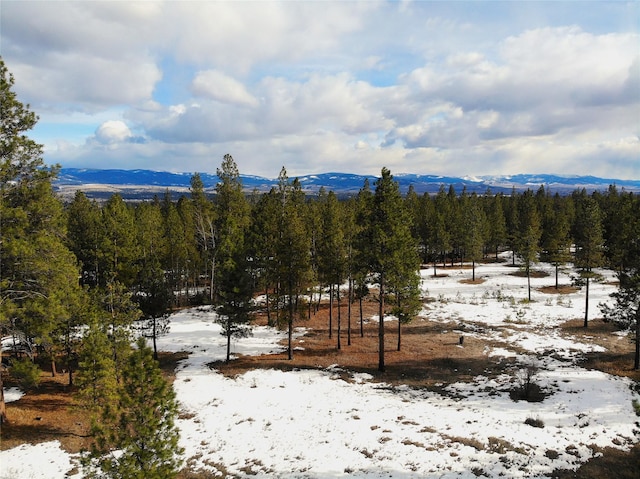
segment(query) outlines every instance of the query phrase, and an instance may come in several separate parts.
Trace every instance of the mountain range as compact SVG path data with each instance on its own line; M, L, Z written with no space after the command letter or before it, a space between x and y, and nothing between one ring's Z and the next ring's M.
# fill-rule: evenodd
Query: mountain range
M569 194L577 189L585 188L589 192L597 190L603 191L613 184L620 190L640 192L640 180L627 180L600 178L593 176L565 176L546 174L532 174L462 177L410 174L398 174L393 177L398 182L402 193L406 193L411 185L418 194L435 193L443 186L447 189L452 185L459 194L465 187L468 192L484 193L489 189L494 193L509 193L514 189L518 191L529 189L536 190L542 185L552 193ZM90 198L105 198L116 192L128 199L147 199L156 194L162 194L167 190L175 194L188 194L192 173L176 173L147 170L95 169L62 168L53 186L64 197L72 196L77 190L83 190ZM316 194L322 187L341 195L351 195L357 193L367 178L373 190L376 177L344 173L324 173L298 177L303 190L309 194ZM256 190L262 192L268 191L278 184L278 180L258 176L240 175L245 191L250 192ZM217 174L199 173L208 192L213 192L218 180Z

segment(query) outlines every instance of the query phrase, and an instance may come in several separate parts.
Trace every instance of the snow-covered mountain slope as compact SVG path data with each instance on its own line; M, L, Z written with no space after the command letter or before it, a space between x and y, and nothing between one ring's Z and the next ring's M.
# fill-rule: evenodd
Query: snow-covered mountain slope
M448 189L452 185L458 193L464 188L469 192L485 193L489 187L493 193L503 192L508 193L514 190L537 189L543 185L554 193L566 194L578 189L584 188L588 191L605 190L611 185L629 191L640 192L640 180L630 180L608 179L589 176L566 176L539 174L524 174L507 176L449 177L435 175L395 174L395 178L404 194L412 185L417 193L435 193L443 186ZM163 192L168 189L173 192L188 192L192 173L177 173L146 170L84 169L62 168L54 185L61 193L69 195L80 189L94 196L109 195L115 192L120 192L127 196L147 197ZM298 177L303 189L309 193L316 193L321 187L345 195L357 193L368 178L373 189L376 177L333 172ZM266 191L277 185L277 180L258 176L242 175L242 181L246 191ZM200 174L206 189L212 191L218 181L217 175L204 173Z

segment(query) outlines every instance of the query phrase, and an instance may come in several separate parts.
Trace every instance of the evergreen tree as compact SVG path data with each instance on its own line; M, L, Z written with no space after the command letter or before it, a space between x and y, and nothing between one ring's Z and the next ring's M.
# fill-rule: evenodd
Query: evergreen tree
M245 254L245 236L250 225L250 214L249 205L244 195L241 178L236 164L232 156L228 154L224 158L221 166L217 171L219 181L215 188L216 192L214 240L215 247L214 254L214 261L218 270L214 281L221 282L223 276L236 267L235 262ZM243 266L246 261L242 260Z
M101 248L102 262L102 277L100 284L104 286L113 281L117 281L128 287L133 286L136 282L139 264L139 249L137 241L137 229L135 223L134 211L125 203L121 195L117 193L109 198L102 209L103 243Z
M166 272L169 290L173 293L172 299L176 305L180 304L181 293L184 288L183 278L188 277L188 263L190 246L188 242L184 223L176 205L172 200L169 191L164 196L162 203L163 227L165 243L165 254L162 260L161 265Z
M220 305L217 310L218 314L216 322L222 326L221 334L226 337L226 362L230 361L232 339L251 336L252 332L250 325L254 309L252 302L253 292L253 283L246 256L243 251L237 251L231 262L222 267L223 273L220 278L219 287Z
M67 210L67 222L69 247L79 261L82 272L82 283L94 288L98 285L102 274L100 262L100 249L104 241L104 232L100 208L95 201L90 201L83 192L77 191Z
M443 266L445 265L446 255L451 248L451 232L447 225L451 206L447 194L444 189L444 186L441 186L434 200L434 206L433 215L430 221L431 227L431 237L430 242L432 246L434 254L434 278L437 274L436 269L436 258L441 255Z
M305 198L298 180L291 182L288 177L284 166L279 174L278 198L280 202L280 215L278 219L279 233L276 251L276 258L278 283L282 286L287 305L286 314L286 320L288 332L288 358L293 359L292 337L294 320L299 316L301 296L308 286L310 275L310 251L309 236L305 226L304 215Z
M540 240L542 232L540 216L537 209L534 197L531 190L527 190L518 201L518 214L519 224L517 242L517 251L523 262L525 271L527 278L528 300L531 301L531 284L530 279L531 267L538 259L538 255L540 251Z
M201 275L208 279L209 283L209 302L213 304L215 283L216 249L215 213L213 205L206 196L203 183L199 173L195 173L191 179L191 201L193 208L193 223L196 243L199 254L198 262L201 270L198 271L197 278Z
M277 247L280 236L279 227L282 203L279 199L277 190L273 189L268 193L262 195L252 210L251 226L249 232L248 254L252 259L252 263L259 286L264 288L266 299L267 322L271 327L277 323L277 319L273 317L271 306L273 294L279 300L276 290L278 286Z
M92 421L99 421L96 413L114 403L117 398L117 383L115 373L115 365L112 352L112 345L107 333L105 326L98 321L97 313L89 323L83 338L79 356L79 370L76 383L79 388L79 394L81 405L93 413Z
M340 205L334 192L330 191L321 205L321 215L322 221L321 234L319 240L319 274L325 284L329 286L330 305L329 314L330 320L329 325L330 337L331 337L334 297L337 297L338 307L338 323L337 348L341 349L340 328L340 287L346 276L347 261L344 234L342 227L342 218Z
M176 477L182 464L181 456L183 452L178 443L179 433L174 421L178 412L178 406L172 387L163 377L157 362L153 357L151 349L146 346L144 339L140 338L137 343L137 347L129 356L115 404L109 404L101 410L101 422L94 424L94 435L95 441L90 456L92 466L98 466L99 471L89 469L89 477L97 477L139 479L167 479Z
M226 361L230 361L231 338L246 337L252 333L248 325L253 309L252 303L253 283L247 259L247 249L245 239L250 223L250 213L248 204L242 190L242 184L238 169L231 155L225 155L221 166L218 170L219 182L216 187L216 264L216 282L220 302L218 323L222 325L222 333L227 339Z
M482 259L482 255L484 242L484 232L486 224L486 218L480 204L480 200L475 193L462 205L463 230L462 243L466 255L472 262L472 280L475 281L475 272L476 262Z
M503 205L504 197L502 194L496 194L495 196L489 197L487 203L488 205L486 214L489 227L488 246L491 250L495 252L495 259L498 260L498 255L500 248L505 244L507 236L507 228Z
M51 183L56 173L56 168L45 168L42 158L42 147L25 134L36 125L37 116L19 101L13 90L14 80L0 57L0 167L0 327L12 324L54 354L54 345L60 341L61 325L68 324L74 303L79 295L78 272L75 258L65 245L66 228L62 205L54 195ZM3 392L0 392L0 423L6 420ZM55 357L52 357L52 372L55 372ZM2 381L0 376L0 391L2 391Z
M376 187L374 197L369 230L366 235L370 241L369 269L375 276L379 289L379 357L378 368L381 372L385 370L385 331L384 327L385 305L385 297L387 289L399 291L412 283L406 276L412 265L416 275L419 267L416 242L411 234L407 213L398 185L387 168L382 168L381 176L376 182Z
M585 306L584 327L588 328L589 300L589 290L590 280L595 277L593 269L603 265L604 261L603 248L604 240L602 234L602 223L601 212L598 204L592 197L584 197L581 202L575 228L576 234L575 243L576 241L575 266L579 268L581 280L584 282L586 294L585 301Z
M627 244L627 248L620 260L625 267L618 272L619 284L619 290L611 294L615 304L611 307L605 304L600 306L606 320L613 321L620 326L635 331L635 341L634 370L640 369L640 198L636 195L627 195L633 207L633 212L629 218L629 224L625 226L633 239Z
M545 210L543 213L543 226L542 231L541 246L545 259L555 265L555 288L558 289L559 285L559 267L571 259L570 252L571 241L570 234L570 221L567 206L568 201L557 194L545 206Z
M368 278L369 274L371 234L371 217L373 209L373 193L371 192L369 180L366 177L362 187L359 191L355 203L355 215L356 229L354 239L354 247L355 247L353 272L354 278L354 294L359 303L360 336L364 337L363 299L369 295Z

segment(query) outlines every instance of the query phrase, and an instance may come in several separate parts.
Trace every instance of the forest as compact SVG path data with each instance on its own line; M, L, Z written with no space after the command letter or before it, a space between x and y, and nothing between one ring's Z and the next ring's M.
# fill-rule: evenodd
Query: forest
M322 292L329 296L329 331L335 331L336 349L347 347L360 332L354 325L362 321L362 300L374 299L380 315L398 318L397 349L401 348L401 326L411 321L421 309L419 268L430 267L436 277L440 268L469 263L474 281L476 263L497 259L505 250L528 278L539 260L551 263L557 268L574 267L574 284L588 291L590 283L599 280L597 268L606 267L616 270L620 284L614 307L602 309L604 318L636 330L635 369L639 368L640 264L640 197L611 185L607 191L578 190L569 195L550 194L546 187L509 194L468 194L443 185L437 195L418 195L411 189L403 196L389 169L383 168L375 184L364 183L358 195L340 199L330 190L308 197L282 167L277 187L267 193L245 192L234 157L225 154L217 170L218 184L204 185L199 174L192 175L190 194L175 198L168 193L151 201L127 203L116 193L103 203L88 199L81 191L65 204L51 188L58 167L44 165L41 147L25 134L37 123L37 116L18 100L13 90L13 78L1 62L2 116L0 138L0 323L8 375L27 387L36 385L43 367L54 375L63 370L93 422L94 445L86 456L86 467L99 469L113 477L173 477L181 467L175 418L178 406L170 386L158 369L156 340L167 331L169 313L188 306L215 305L227 343L227 362L232 339L251 334L251 323L257 312L266 315L268 324L288 331L287 357L293 358L292 336L295 326L317 310ZM385 331L383 320L379 321L378 371L385 371ZM104 454L117 446L128 452L116 458ZM5 413L3 396L0 406L2 422L12 421ZM258 294L267 298L259 310L254 300ZM585 306L584 327L588 328L590 311ZM348 318L341 317L342 304L348 305Z

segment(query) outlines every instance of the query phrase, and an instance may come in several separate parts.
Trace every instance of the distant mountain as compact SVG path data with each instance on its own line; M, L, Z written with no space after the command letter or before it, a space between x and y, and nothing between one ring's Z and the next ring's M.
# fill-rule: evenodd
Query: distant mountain
M530 189L537 190L542 184L553 193L568 194L575 190L584 188L588 191L605 190L611 185L627 191L640 192L640 180L627 180L609 179L587 176L533 175L522 174L506 176L450 177L433 175L397 174L393 177L399 184L402 192L406 193L411 184L418 194L435 193L443 186L448 189L451 185L458 193L465 188L469 192L485 193L489 187L493 193L503 192L510 193L514 188L519 191ZM96 198L107 197L116 192L129 199L141 199L150 198L155 194L162 194L167 190L175 194L188 193L192 173L176 173L145 170L88 169L62 168L54 185L63 196L72 196L76 190L83 190L88 196ZM368 178L373 190L376 177L341 173L324 173L298 177L304 191L310 194L316 194L322 187L342 195L356 194ZM266 191L277 185L277 180L256 176L243 175L241 178L246 191ZM212 193L218 181L217 175L202 173L200 175L207 190Z

